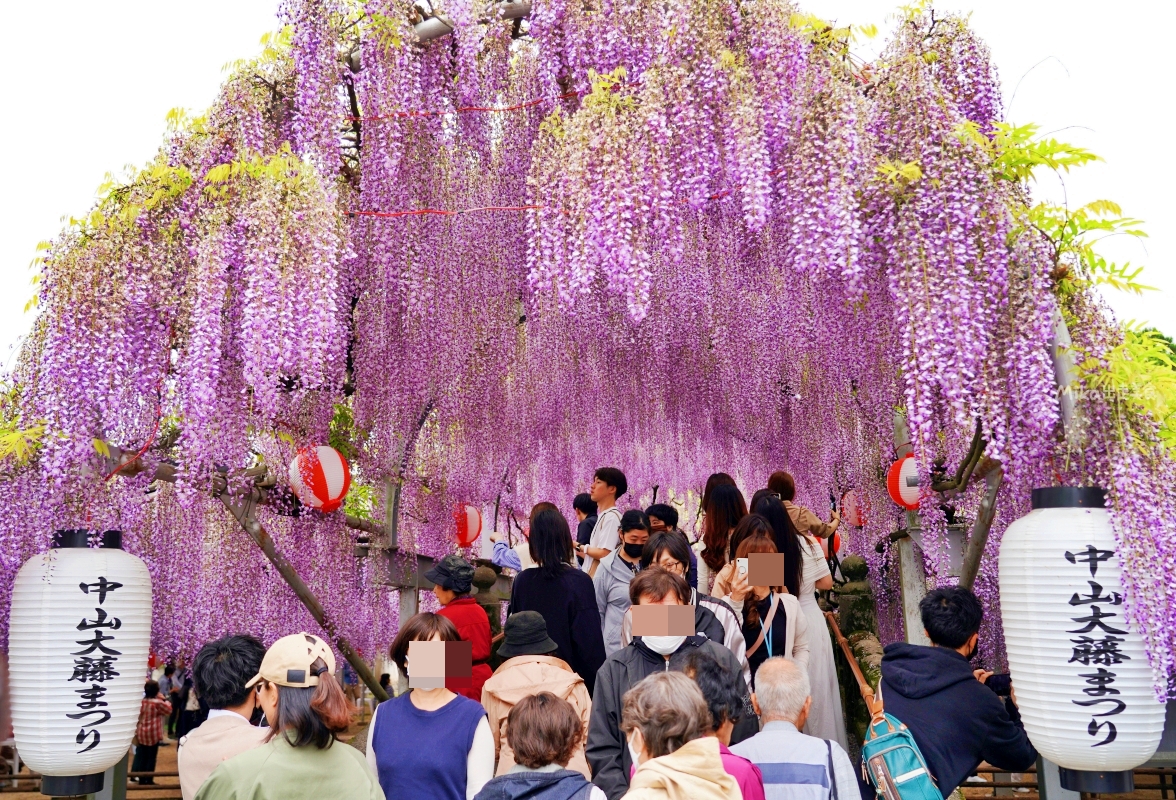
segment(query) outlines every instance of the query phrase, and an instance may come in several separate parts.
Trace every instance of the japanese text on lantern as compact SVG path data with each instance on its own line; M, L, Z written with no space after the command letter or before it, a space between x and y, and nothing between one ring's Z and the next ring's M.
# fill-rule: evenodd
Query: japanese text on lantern
M84 688L73 690L79 695L78 712L65 715L70 719L83 721L75 739L78 745L85 745L78 753L85 752L97 746L101 740L100 726L109 721L112 715L106 708L108 704L103 698L107 691L105 682L120 674L113 668L122 652L111 646L116 638L113 632L121 628L121 620L111 616L101 607L109 594L123 587L121 583L109 581L100 575L95 583L79 583L80 592L98 599L93 619L83 618L76 627L83 637L75 642L83 648L70 654L74 656L74 671L69 681L80 681Z
M1104 550L1088 544L1084 550L1076 553L1068 551L1064 554L1067 561L1074 565L1086 565L1091 579L1087 580L1089 594L1075 592L1069 601L1079 615L1071 619L1079 626L1067 632L1078 636L1071 639L1073 650L1069 662L1094 667L1094 671L1079 674L1089 686L1082 691L1091 699L1071 701L1077 705L1091 708L1092 717L1088 725L1088 732L1091 737L1102 739L1091 745L1097 747L1113 743L1118 735L1116 725L1110 718L1122 713L1127 705L1119 696L1121 691L1111 686L1117 676L1110 668L1130 658L1118 648L1124 641L1125 630L1115 626L1125 624L1114 620L1119 614L1111 609L1122 606L1123 598L1119 592L1104 593L1103 587L1096 579L1099 565L1114 556L1114 550Z

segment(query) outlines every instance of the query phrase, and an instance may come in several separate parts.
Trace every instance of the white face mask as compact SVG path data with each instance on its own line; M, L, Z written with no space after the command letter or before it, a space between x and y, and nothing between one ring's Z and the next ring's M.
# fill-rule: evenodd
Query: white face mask
M632 763L639 766L641 762L639 755L639 751L635 748L632 742L632 735L626 739L626 742Z
M645 645L658 654L665 656L671 655L679 649L685 641L687 637L682 635L677 636L642 636L641 638Z

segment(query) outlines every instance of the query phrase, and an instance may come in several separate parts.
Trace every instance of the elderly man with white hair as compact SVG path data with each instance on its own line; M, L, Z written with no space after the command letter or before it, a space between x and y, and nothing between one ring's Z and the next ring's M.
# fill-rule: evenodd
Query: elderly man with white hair
M805 668L783 657L773 657L763 663L756 674L752 703L761 720L761 733L730 747L732 752L753 762L761 770L767 800L862 800L853 766L846 752L839 744L801 733L811 705L810 684Z

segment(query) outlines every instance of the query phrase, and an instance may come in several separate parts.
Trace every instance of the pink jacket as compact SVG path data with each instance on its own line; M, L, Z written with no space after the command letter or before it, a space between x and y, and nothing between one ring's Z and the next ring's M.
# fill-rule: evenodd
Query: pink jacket
M742 793L744 800L765 800L765 792L761 770L752 762L731 752L726 745L720 744L720 753L724 769L730 775L736 779Z

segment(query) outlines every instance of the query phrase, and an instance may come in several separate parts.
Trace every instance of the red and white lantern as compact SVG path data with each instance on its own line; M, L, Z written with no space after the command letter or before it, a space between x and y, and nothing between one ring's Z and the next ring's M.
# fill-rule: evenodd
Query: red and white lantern
M831 557L830 552L830 543L832 543L832 552L840 558L842 549L842 540L839 532L836 532L830 537L819 539L824 556L827 561Z
M482 529L482 518L480 510L476 507L471 505L465 505L453 513L456 527L455 537L460 547L469 547L479 540Z
M917 466L913 454L908 454L894 463L889 470L887 478L887 486L890 497L899 506L907 510L914 510L919 507L920 491Z
M289 467L289 480L291 488L303 504L326 513L334 512L340 508L349 489L351 480L349 467L346 461L338 451L328 446L312 446L301 448Z
M844 520L850 525L860 528L865 526L867 520L865 504L856 489L851 489L844 494L842 500L842 510Z

